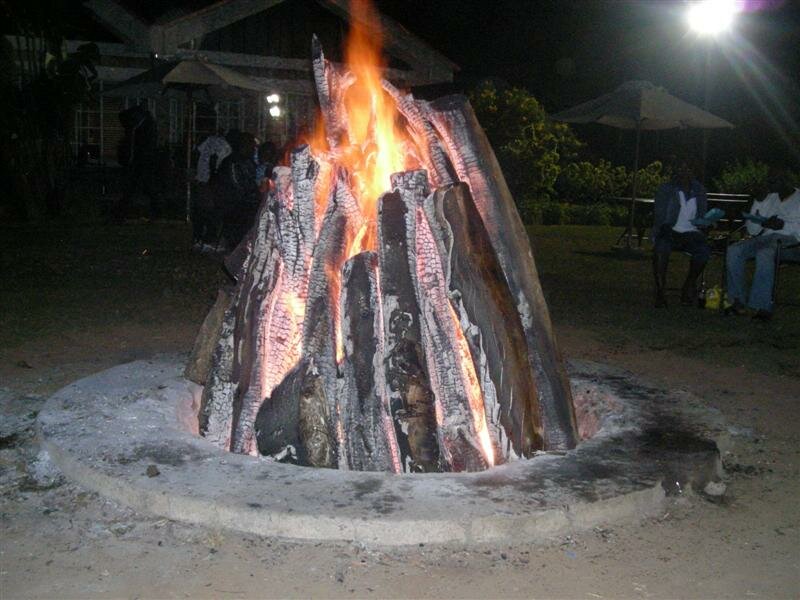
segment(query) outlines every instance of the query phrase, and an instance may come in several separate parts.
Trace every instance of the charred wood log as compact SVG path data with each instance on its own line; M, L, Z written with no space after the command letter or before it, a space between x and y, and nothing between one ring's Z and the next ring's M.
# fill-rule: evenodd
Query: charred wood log
M344 97L348 89L354 83L354 78L350 72L341 72L325 58L321 44L315 34L312 39L312 68L327 139L329 145L332 150L343 144L349 144L348 121L344 103Z
M399 192L383 194L380 201L378 227L384 350L384 380L402 464L405 471L440 471L434 399L430 386L422 340L419 306L416 299L415 272L416 259L408 242L414 238L415 203L407 204Z
M255 428L259 453L306 466L331 468L336 466L333 450L335 446L329 435L327 405L321 381L312 361L302 360L273 391L272 395L262 405L257 415Z
M529 361L526 341L520 318L501 267L492 247L491 240L465 183L460 183L450 188L437 190L434 199L435 217L444 237L450 300L459 317L463 333L469 344L475 369L480 379L487 419L492 439L499 443L499 456L528 456L543 447L542 432L536 387Z
M237 385L233 406L233 418L230 451L238 453L250 453L254 448L253 425L257 411L264 396L264 377L267 372L263 361L268 345L268 317L270 301L275 298L274 291L280 284L281 266L275 219L275 204L268 199L262 212L245 275L241 283L235 304L234 354L232 379Z
M417 206L415 240L417 263L417 298L420 306L423 340L431 386L434 393L440 450L444 470L469 471L483 470L492 464L494 458L484 453L492 451L486 423L480 385L472 365L469 349L461 331L457 316L449 302L446 277L440 252L441 241L437 240L422 206ZM431 197L426 203L433 202Z
M362 252L345 262L342 275L341 312L344 358L342 365L343 387L339 406L344 429L348 467L353 470L398 472L402 470L395 432L383 383L383 354L377 268L377 256L371 252Z
M233 402L237 386L232 376L233 372L234 352L234 334L236 307L231 305L225 312L221 326L220 335L211 357L211 366L209 375L203 391L199 416L199 430L202 435L217 446L226 450L230 449L230 440L232 432L233 412Z
M273 243L275 234L271 225L272 216L265 202L260 209L254 226L243 243L249 250L240 268L240 282L233 297L231 307L226 311L219 340L212 356L211 376L204 390L201 406L200 430L210 440L226 450L231 450L234 427L241 409L241 394L245 392L252 364L253 348L255 344L256 330L252 325L257 316L257 306L265 288L272 286L270 266L274 268L278 256Z
M219 290L215 303L205 318L196 339L184 373L186 378L200 385L205 385L207 381L211 367L211 357L221 335L222 324L226 310L231 306L231 290L224 288Z
M433 124L442 139L459 178L469 184L475 202L490 236L521 318L528 348L528 355L535 377L543 428L545 449L562 450L575 447L577 436L571 392L561 356L557 347L547 306L541 288L528 237L493 151L468 102L463 96L449 96L423 106L427 117Z
M395 101L398 110L408 122L409 130L417 145L423 150L418 157L428 171L432 186L436 188L453 184L457 179L454 168L441 143L432 124L426 118L420 105L411 94L405 94L393 86L390 82L383 80L382 85Z
M336 451L340 468L347 468L347 461L345 452L343 424L338 417L338 363L343 352L339 330L339 301L341 289L341 270L346 260L349 244L356 236L364 224L357 202L351 193L347 173L341 169L337 174L335 185L330 198L313 254L308 287L303 336L303 357L313 358L320 375L328 404L329 430L332 439L337 441Z
M275 267L268 272L270 285L261 291L252 321L258 332L253 356L248 359L253 366L247 378L240 379L240 409L235 415L236 420L232 448L234 452L253 453L255 449L254 425L257 412L265 399L298 361L301 355L303 324L314 229L314 186L318 170L307 146L292 154L292 167L275 167L273 174L275 183L270 210L272 214L271 231L275 233L270 239L273 246L267 263Z

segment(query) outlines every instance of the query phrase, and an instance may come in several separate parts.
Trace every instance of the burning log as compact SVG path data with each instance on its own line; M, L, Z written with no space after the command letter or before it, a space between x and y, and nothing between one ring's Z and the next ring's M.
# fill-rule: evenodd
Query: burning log
M420 311L416 293L416 206L427 194L428 186L425 171L397 173L392 179L392 186L397 192L385 194L381 197L378 210L378 251L381 279L381 302L383 310L384 379L404 471L441 471L436 430L436 410L426 367L425 353L423 349Z
M354 81L352 74L348 72L339 72L335 66L325 59L322 47L316 35L312 36L312 68L327 139L330 148L336 148L340 145L349 143L349 131L347 115L344 104L344 98L347 91Z
M457 179L454 169L431 123L426 119L420 106L411 94L405 94L393 86L390 82L383 80L382 85L395 101L399 112L406 118L416 142L424 151L417 154L420 161L425 167L434 187L441 187L453 184Z
M528 361L527 347L521 322L501 268L492 248L491 240L465 183L460 183L452 187L437 190L433 199L435 219L444 240L449 296L461 324L461 328L469 345L475 370L480 378L488 426L493 440L499 442L497 449L500 456L530 456L534 451L542 448L542 436L535 382Z
M338 400L338 364L343 356L341 333L338 329L339 317L339 297L341 290L341 274L350 244L356 239L364 224L357 202L350 192L349 180L345 171L341 169L337 174L336 181L314 250L308 287L303 336L303 352L305 357L313 358L321 376L324 393L328 403L329 429L332 438L337 440L338 464L346 469L347 460L345 452L343 424L339 417Z
M259 453L277 457L302 465L331 468L336 466L334 450L335 444L328 431L327 403L318 373L312 361L302 360L275 389L269 399L263 403L257 415L255 428Z
M562 450L574 447L577 441L574 412L569 384L553 333L552 326L527 235L494 153L467 100L462 96L449 96L424 105L426 117L431 121L442 139L460 180L468 183L501 265L522 321L527 343L529 360L535 376L544 433L545 449Z
M221 448L229 449L233 418L233 403L236 391L236 382L233 378L234 348L234 330L236 322L236 307L232 306L225 311L221 326L219 338L211 356L211 368L202 395L199 416L199 430L204 437Z
M249 251L240 271L240 281L230 309L226 311L219 340L212 356L211 378L204 390L201 405L201 421L200 428L206 437L225 449L233 449L233 432L241 412L242 396L247 390L253 363L257 330L256 323L260 320L261 314L258 309L265 290L273 286L273 275L278 256L273 243L272 214L264 204L261 208L257 217L256 226L248 233L246 245Z
M184 374L187 379L201 385L206 385L211 367L211 357L220 337L225 313L231 303L231 292L227 289L220 289L214 304L204 320L197 337Z
M416 299L415 276L416 259L408 240L414 240L415 203L413 197L408 205L399 192L383 194L379 206L379 269L381 276L381 298L383 322L384 369L385 393L388 398L402 465L405 471L440 471L434 399L425 365L420 318L420 310ZM398 179L393 179L394 188L403 183ZM421 183L425 185L424 176Z
M438 426L439 444L444 466L453 471L468 471L483 470L493 463L492 441L488 435L479 383L475 374L467 345L459 326L458 319L449 302L447 291L447 281L440 254L441 240L436 238L423 206L416 206L416 245L418 300L421 308L423 341L431 384L435 397L436 418Z
M307 146L298 148L292 155L292 168L276 167L274 174L275 188L260 212L256 226L248 235L245 247L250 251L238 271L239 284L235 304L233 339L224 341L234 348L230 374L225 379L231 384L209 393L234 393L230 422L231 429L223 439L221 431L217 441L230 440L225 445L235 452L253 453L255 448L253 427L258 410L265 398L297 362L300 356L302 330L308 281L308 274L314 238L314 190L318 168ZM209 411L228 402L227 398L208 398ZM227 424L227 411L215 420Z
M378 287L377 256L371 252L363 252L348 260L344 267L342 277L341 309L342 333L344 344L344 360L342 364L343 386L340 402L340 416L343 426L348 466L351 470L388 471L398 473L401 469L400 455L387 399L384 395L382 325Z

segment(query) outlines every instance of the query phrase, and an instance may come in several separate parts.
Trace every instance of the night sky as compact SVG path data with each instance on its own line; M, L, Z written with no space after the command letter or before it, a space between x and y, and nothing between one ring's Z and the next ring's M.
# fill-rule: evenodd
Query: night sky
M467 91L483 79L491 78L500 85L525 87L552 113L610 91L626 80L645 79L690 102L703 106L704 66L708 54L710 91L709 110L736 124L736 130L711 132L709 150L709 168L712 173L734 158L754 158L800 170L800 0L743 0L747 9L739 15L732 31L716 39L703 39L690 32L686 21L687 1L677 0L374 0L378 7L462 67L455 84L441 91ZM588 155L628 163L633 134L591 125L575 127L580 137L589 141ZM643 135L643 161L664 157L676 140L699 146L699 132L665 132ZM124 0L141 11L159 14L180 8L191 10L209 4L211 0Z
M747 11L738 15L733 31L716 39L703 39L688 31L685 1L534 0L378 0L379 7L460 65L459 86L467 89L485 77L527 89L543 103L548 112L555 112L609 91L628 79L646 79L691 103L703 104L703 72L707 51L709 55L710 110L738 126L733 132L713 132L710 141L709 166L715 169L733 158L750 156L798 169L800 158L800 2L747 0ZM619 160L632 144L623 133L600 126L576 127L580 137L589 138L596 154ZM650 134L643 138L645 159L657 158L674 137L700 139L696 132Z

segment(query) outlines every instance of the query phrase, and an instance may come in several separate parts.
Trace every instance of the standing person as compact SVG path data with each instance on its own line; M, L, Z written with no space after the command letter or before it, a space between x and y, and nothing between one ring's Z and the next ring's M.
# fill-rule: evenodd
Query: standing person
M118 150L120 163L127 168L127 181L120 198L112 210L112 219L119 222L128 214L134 195L140 191L149 197L149 214L152 219L159 218L161 211L161 201L159 196L157 180L157 133L155 120L150 112L141 106L136 105L119 113L119 119L124 129L125 134Z
M238 138L233 145L233 153L222 161L212 186L215 194L215 205L222 216L224 236L229 249L235 247L248 231L252 224L259 205L260 197L256 181L256 166L253 160L253 156L256 149L256 141L252 134L243 132L239 134Z
M269 181L272 177L272 173L276 163L276 159L277 149L274 143L266 141L258 146L256 170L256 180L259 190L262 194L267 192L269 187Z
M755 200L749 213L759 218L747 219L747 231L753 237L728 246L726 261L726 289L728 297L733 304L725 313L740 315L746 314L746 306L755 311L753 318L765 321L771 319L773 312L773 287L775 275L775 261L778 244L788 245L800 242L800 191L785 176L773 174L768 182L769 192L762 201ZM755 268L751 288L747 294L745 265L746 261L755 258Z
M218 220L214 202L214 195L210 186L210 181L215 178L219 167L226 158L231 154L232 150L227 140L218 131L205 139L197 148L199 153L196 171L196 199L193 205L192 223L193 227L193 241L196 248L204 249L217 242Z
M710 257L711 252L704 233L692 223L694 219L705 214L707 210L707 200L705 187L693 177L691 168L686 160L681 159L674 162L672 179L659 187L655 196L653 235L654 244L653 267L655 282L655 307L666 307L666 279L670 254L674 249L688 252L691 256L690 266L682 288L681 303L685 305L692 305L697 300L697 281Z

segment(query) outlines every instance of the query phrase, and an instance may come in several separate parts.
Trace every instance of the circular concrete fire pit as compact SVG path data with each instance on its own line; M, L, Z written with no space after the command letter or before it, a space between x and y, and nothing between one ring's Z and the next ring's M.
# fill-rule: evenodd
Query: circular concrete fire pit
M133 508L182 521L292 539L354 541L378 545L457 542L478 543L535 541L621 519L639 518L657 512L667 494L681 493L690 487L701 490L722 474L718 446L724 431L718 416L684 394L665 392L645 385L623 372L590 362L573 363L570 372L582 437L593 436L565 454L543 454L481 472L398 475L297 467L267 459L226 453L194 434L200 387L182 378L183 364L173 357L122 365L70 384L51 397L38 418L43 446L67 477L84 486Z

